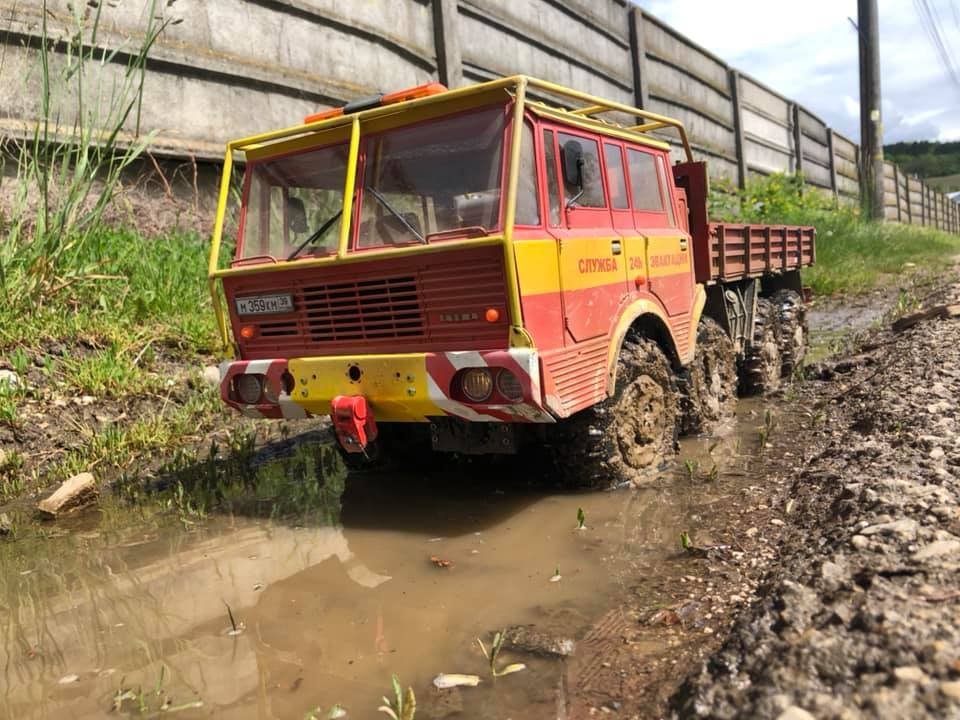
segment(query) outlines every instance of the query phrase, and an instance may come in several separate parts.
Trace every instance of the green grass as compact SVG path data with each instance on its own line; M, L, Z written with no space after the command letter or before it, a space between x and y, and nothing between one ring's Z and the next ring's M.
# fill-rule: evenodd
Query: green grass
M131 230L100 228L63 261L73 268L96 267L96 271L50 298L40 298L29 302L0 300L0 351L11 364L15 364L15 353L22 352L24 347L39 348L60 342L82 341L100 350L94 358L66 360L85 374L84 384L114 386L124 378L109 367L125 359L130 362L141 352L148 354L162 348L185 356L213 352L217 345L214 319L206 283L207 246L196 235L178 234L148 239Z
M947 269L960 254L960 237L929 228L891 223L874 223L863 220L857 208L838 206L829 195L806 187L801 193L802 181L794 176L774 175L751 182L745 190L733 193L721 186L711 197L711 218L755 222L812 225L817 229L817 263L803 272L804 280L817 294L862 293L883 285L898 276L917 271L941 272Z

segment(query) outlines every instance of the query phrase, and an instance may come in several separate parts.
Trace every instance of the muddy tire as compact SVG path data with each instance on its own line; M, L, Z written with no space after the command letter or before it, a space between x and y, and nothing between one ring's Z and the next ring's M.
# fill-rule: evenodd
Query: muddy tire
M734 346L729 336L713 318L702 317L698 326L695 359L680 377L681 433L686 435L707 432L732 414L736 402L738 382Z
M762 298L757 300L753 338L740 364L739 371L739 393L743 396L760 395L774 391L780 386L782 370L782 362L778 331L779 321L776 307L768 299Z
M792 290L780 290L769 299L776 309L778 316L778 332L781 357L781 377L788 379L792 377L796 369L801 366L806 352L808 341L808 330L806 318L806 308L799 293Z
M607 487L627 482L637 483L650 476L650 471L662 459L675 451L678 425L678 395L673 373L667 358L654 342L644 339L625 340L618 363L615 394L605 401L575 414L553 428L552 453L556 473L564 487Z

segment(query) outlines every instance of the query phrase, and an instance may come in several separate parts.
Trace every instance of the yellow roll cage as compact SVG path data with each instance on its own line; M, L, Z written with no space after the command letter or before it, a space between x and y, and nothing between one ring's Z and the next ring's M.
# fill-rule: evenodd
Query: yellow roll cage
M685 128L680 121L621 103L608 100L521 74L393 104L378 106L356 112L234 140L227 144L208 266L208 281L218 328L224 347L230 347L226 318L217 285L218 280L225 277L327 265L353 261L451 249L460 246L503 245L510 314L514 324L512 332L522 337L520 297L514 254L512 250L520 156L520 143L524 114L527 109L605 134L629 138L637 142L667 149L669 145L648 136L651 131L670 128L677 131L688 161L693 159ZM416 246L367 251L360 255L348 253L354 187L362 127L387 121L392 127L415 122L439 105L461 106L499 91L505 91L514 97L513 119L507 177L505 214L502 233L485 238L445 242L441 245ZM256 156L267 156L276 152L274 146L289 149L290 145L306 148L323 142L325 136L336 130L349 133L349 150L337 254L328 256L220 269L219 260L224 221L227 209L235 152ZM583 105L570 109L527 99L530 89ZM640 124L626 127L594 117L607 112L623 113L643 120ZM402 115L402 121L390 120L393 115Z

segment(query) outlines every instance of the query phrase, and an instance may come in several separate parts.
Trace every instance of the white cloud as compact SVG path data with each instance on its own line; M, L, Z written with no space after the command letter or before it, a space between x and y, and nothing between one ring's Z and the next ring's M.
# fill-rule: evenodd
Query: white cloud
M753 0L683 0L638 0L642 7L734 66L796 101L854 140L859 138L859 87L857 34L849 19L856 19L857 8L855 0L808 0L802 3ZM953 118L960 109L960 89L953 85L921 24L914 3L909 0L880 0L881 66L881 88L884 99L885 141L955 137L960 131ZM939 15L941 31L960 68L960 0L929 0Z

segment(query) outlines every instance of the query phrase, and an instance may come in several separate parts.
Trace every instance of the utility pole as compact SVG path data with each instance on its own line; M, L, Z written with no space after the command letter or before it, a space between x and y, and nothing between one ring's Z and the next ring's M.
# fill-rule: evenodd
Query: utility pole
M861 197L869 218L875 220L884 220L884 170L882 129L879 44L879 28L877 0L858 0L858 27L859 49L861 135L860 139L861 163Z

